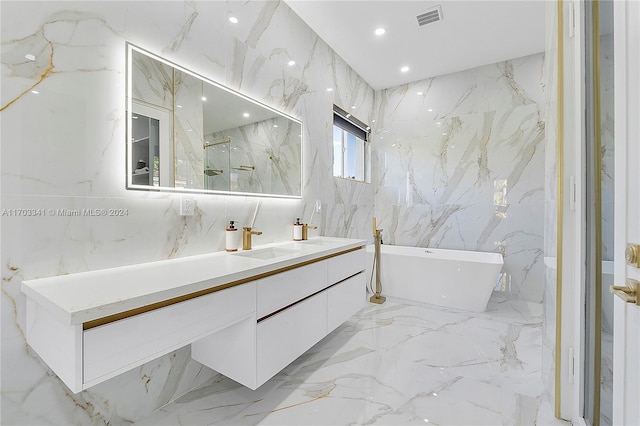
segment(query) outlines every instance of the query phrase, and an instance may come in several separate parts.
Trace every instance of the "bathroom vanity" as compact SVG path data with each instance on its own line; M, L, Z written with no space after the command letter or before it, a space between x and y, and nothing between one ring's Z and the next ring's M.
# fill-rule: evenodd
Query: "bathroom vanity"
M25 281L21 287L27 298L26 338L29 345L75 394L81 391L181 347L191 344L192 358L252 389L256 389L358 311L365 301L365 240L322 237L299 242L273 244L235 253L222 252Z

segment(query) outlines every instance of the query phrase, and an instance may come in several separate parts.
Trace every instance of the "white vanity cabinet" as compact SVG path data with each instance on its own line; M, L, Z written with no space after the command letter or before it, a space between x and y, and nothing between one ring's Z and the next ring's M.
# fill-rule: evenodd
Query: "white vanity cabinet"
M114 376L193 342L245 319L254 317L255 289L254 282L219 291L158 309L136 315L83 331L84 362L83 367L83 380L86 387Z
M248 318L255 318L255 284L249 283L202 296L86 329L87 324L66 325L40 306L28 299L26 333L29 344L74 393L78 392L186 345L196 340Z
M255 282L257 294L256 303L255 344L237 340L229 347L227 330L199 340L191 345L193 359L235 380L252 389L256 389L309 349L359 310L366 300L366 289L364 276L365 254L364 249L358 249L266 277ZM253 351L251 356L246 355L246 351Z
M323 291L257 323L256 363L257 367L256 387L260 386L309 349L327 335L327 293Z
M256 300L256 315L259 320L266 316L290 305L327 287L328 283L327 278L327 265L330 259L327 259L304 266L295 268L284 272L261 279L256 282L257 295Z
M317 247L303 246L288 257L271 261L259 261L226 253L171 260L22 282L22 289L27 297L26 336L28 344L74 393L81 391L151 360L190 344L193 359L253 389L259 387L359 310L366 300L364 241L326 238Z

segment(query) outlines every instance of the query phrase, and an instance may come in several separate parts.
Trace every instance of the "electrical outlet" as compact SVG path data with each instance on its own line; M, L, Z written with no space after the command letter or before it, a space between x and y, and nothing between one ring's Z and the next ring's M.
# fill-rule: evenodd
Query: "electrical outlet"
M180 203L180 215L185 216L193 216L195 211L195 201L192 195L182 195Z

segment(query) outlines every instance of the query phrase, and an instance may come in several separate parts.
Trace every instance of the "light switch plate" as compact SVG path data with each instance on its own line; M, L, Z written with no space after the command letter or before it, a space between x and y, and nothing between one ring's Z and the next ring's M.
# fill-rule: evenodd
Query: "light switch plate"
M189 195L181 195L180 206L180 215L185 216L193 216L195 211L195 201L193 196Z

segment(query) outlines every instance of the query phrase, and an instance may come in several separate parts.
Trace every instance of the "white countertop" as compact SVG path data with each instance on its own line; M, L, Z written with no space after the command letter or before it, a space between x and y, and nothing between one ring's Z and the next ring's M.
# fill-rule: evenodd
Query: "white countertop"
M240 251L233 253L221 252L78 273L23 281L21 288L26 296L42 306L66 324L79 324L192 293L290 266L303 262L365 245L366 240L323 237L317 237L306 241L277 243L253 247L251 251ZM274 249L280 249L272 259L262 259L246 256L253 254L257 256Z

